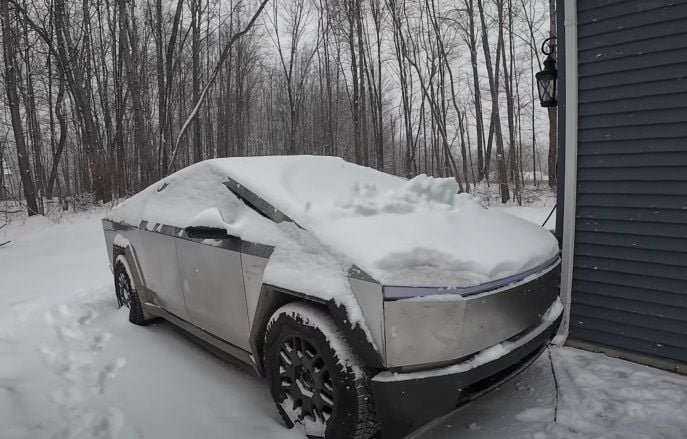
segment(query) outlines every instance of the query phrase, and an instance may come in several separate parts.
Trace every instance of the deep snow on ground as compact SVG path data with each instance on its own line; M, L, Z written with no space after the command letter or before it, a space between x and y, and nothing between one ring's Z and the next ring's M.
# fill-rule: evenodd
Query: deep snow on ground
M142 328L128 323L126 310L117 310L100 223L103 210L85 214L67 216L57 225L44 218L32 218L25 223L16 221L0 231L0 242L11 239L12 243L0 248L0 438L300 438L300 433L283 428L265 385L240 368L210 354L165 322ZM426 438L687 438L687 378L600 355L567 348L554 348L551 355L560 386L557 422L553 422L555 394L548 355L540 358L531 368L495 392L441 420L419 436Z
M242 370L210 354L164 322L143 328L128 324L126 310L116 310L112 281L104 246L100 221L105 211L74 217L56 225L43 218L31 218L25 225L11 224L0 236L14 241L0 249L0 438L187 438L300 437L283 428L265 386Z
M531 439L649 439L668 438L681 439L687 437L687 377L682 376L602 355L570 348L551 347L551 355L544 354L527 370L495 391L425 428L421 435L413 436L414 439L424 438L443 439L455 438L466 439ZM559 391L556 397L551 361L558 381Z
M490 207L490 209L500 210L528 221L544 227L551 231L555 230L556 220L556 212L553 206L514 206L502 207L498 206L494 207Z

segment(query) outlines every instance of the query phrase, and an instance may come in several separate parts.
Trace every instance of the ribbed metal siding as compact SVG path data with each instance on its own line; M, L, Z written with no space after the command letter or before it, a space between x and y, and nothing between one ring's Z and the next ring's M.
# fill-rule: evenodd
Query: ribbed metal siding
M579 111L577 218L570 337L687 363L687 0L649 1L586 0L578 2Z

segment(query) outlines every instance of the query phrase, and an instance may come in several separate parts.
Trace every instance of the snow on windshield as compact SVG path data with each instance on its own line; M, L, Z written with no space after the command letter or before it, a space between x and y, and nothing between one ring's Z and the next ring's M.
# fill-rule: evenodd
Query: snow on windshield
M458 194L458 184L453 178L434 178L423 175L407 180L347 162L339 158L309 156L218 159L212 162L239 183L245 186L311 232L323 243L335 249L376 279L384 284L419 286L470 286L516 274L542 264L557 254L558 246L554 237L542 228L504 213L484 209L469 194Z

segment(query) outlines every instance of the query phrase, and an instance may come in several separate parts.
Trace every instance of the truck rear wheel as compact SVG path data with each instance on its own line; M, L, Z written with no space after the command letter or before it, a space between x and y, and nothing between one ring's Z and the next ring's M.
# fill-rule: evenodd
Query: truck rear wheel
M300 302L292 302L278 309L269 321L265 335L264 358L265 370L270 386L272 396L287 427L292 428L296 426L302 428L307 436L328 439L368 439L378 431L373 401L369 391L369 377L345 340L337 330L334 322L325 312L311 305Z
M118 307L126 306L129 310L129 321L137 325L144 325L149 322L145 317L139 297L125 262L120 259L115 262L114 275L115 290Z

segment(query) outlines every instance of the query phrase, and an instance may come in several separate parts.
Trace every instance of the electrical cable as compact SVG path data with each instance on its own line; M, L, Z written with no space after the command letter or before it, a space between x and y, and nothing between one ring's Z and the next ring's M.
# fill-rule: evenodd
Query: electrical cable
M555 389L554 412L554 423L557 423L558 408L559 396L559 386L558 382L557 377L553 363L551 351L550 347L547 349L550 362L551 369L554 381Z
M552 209L548 215L545 220L541 225L543 228L545 225L551 217L553 213L556 209L557 207L557 203L555 203Z

